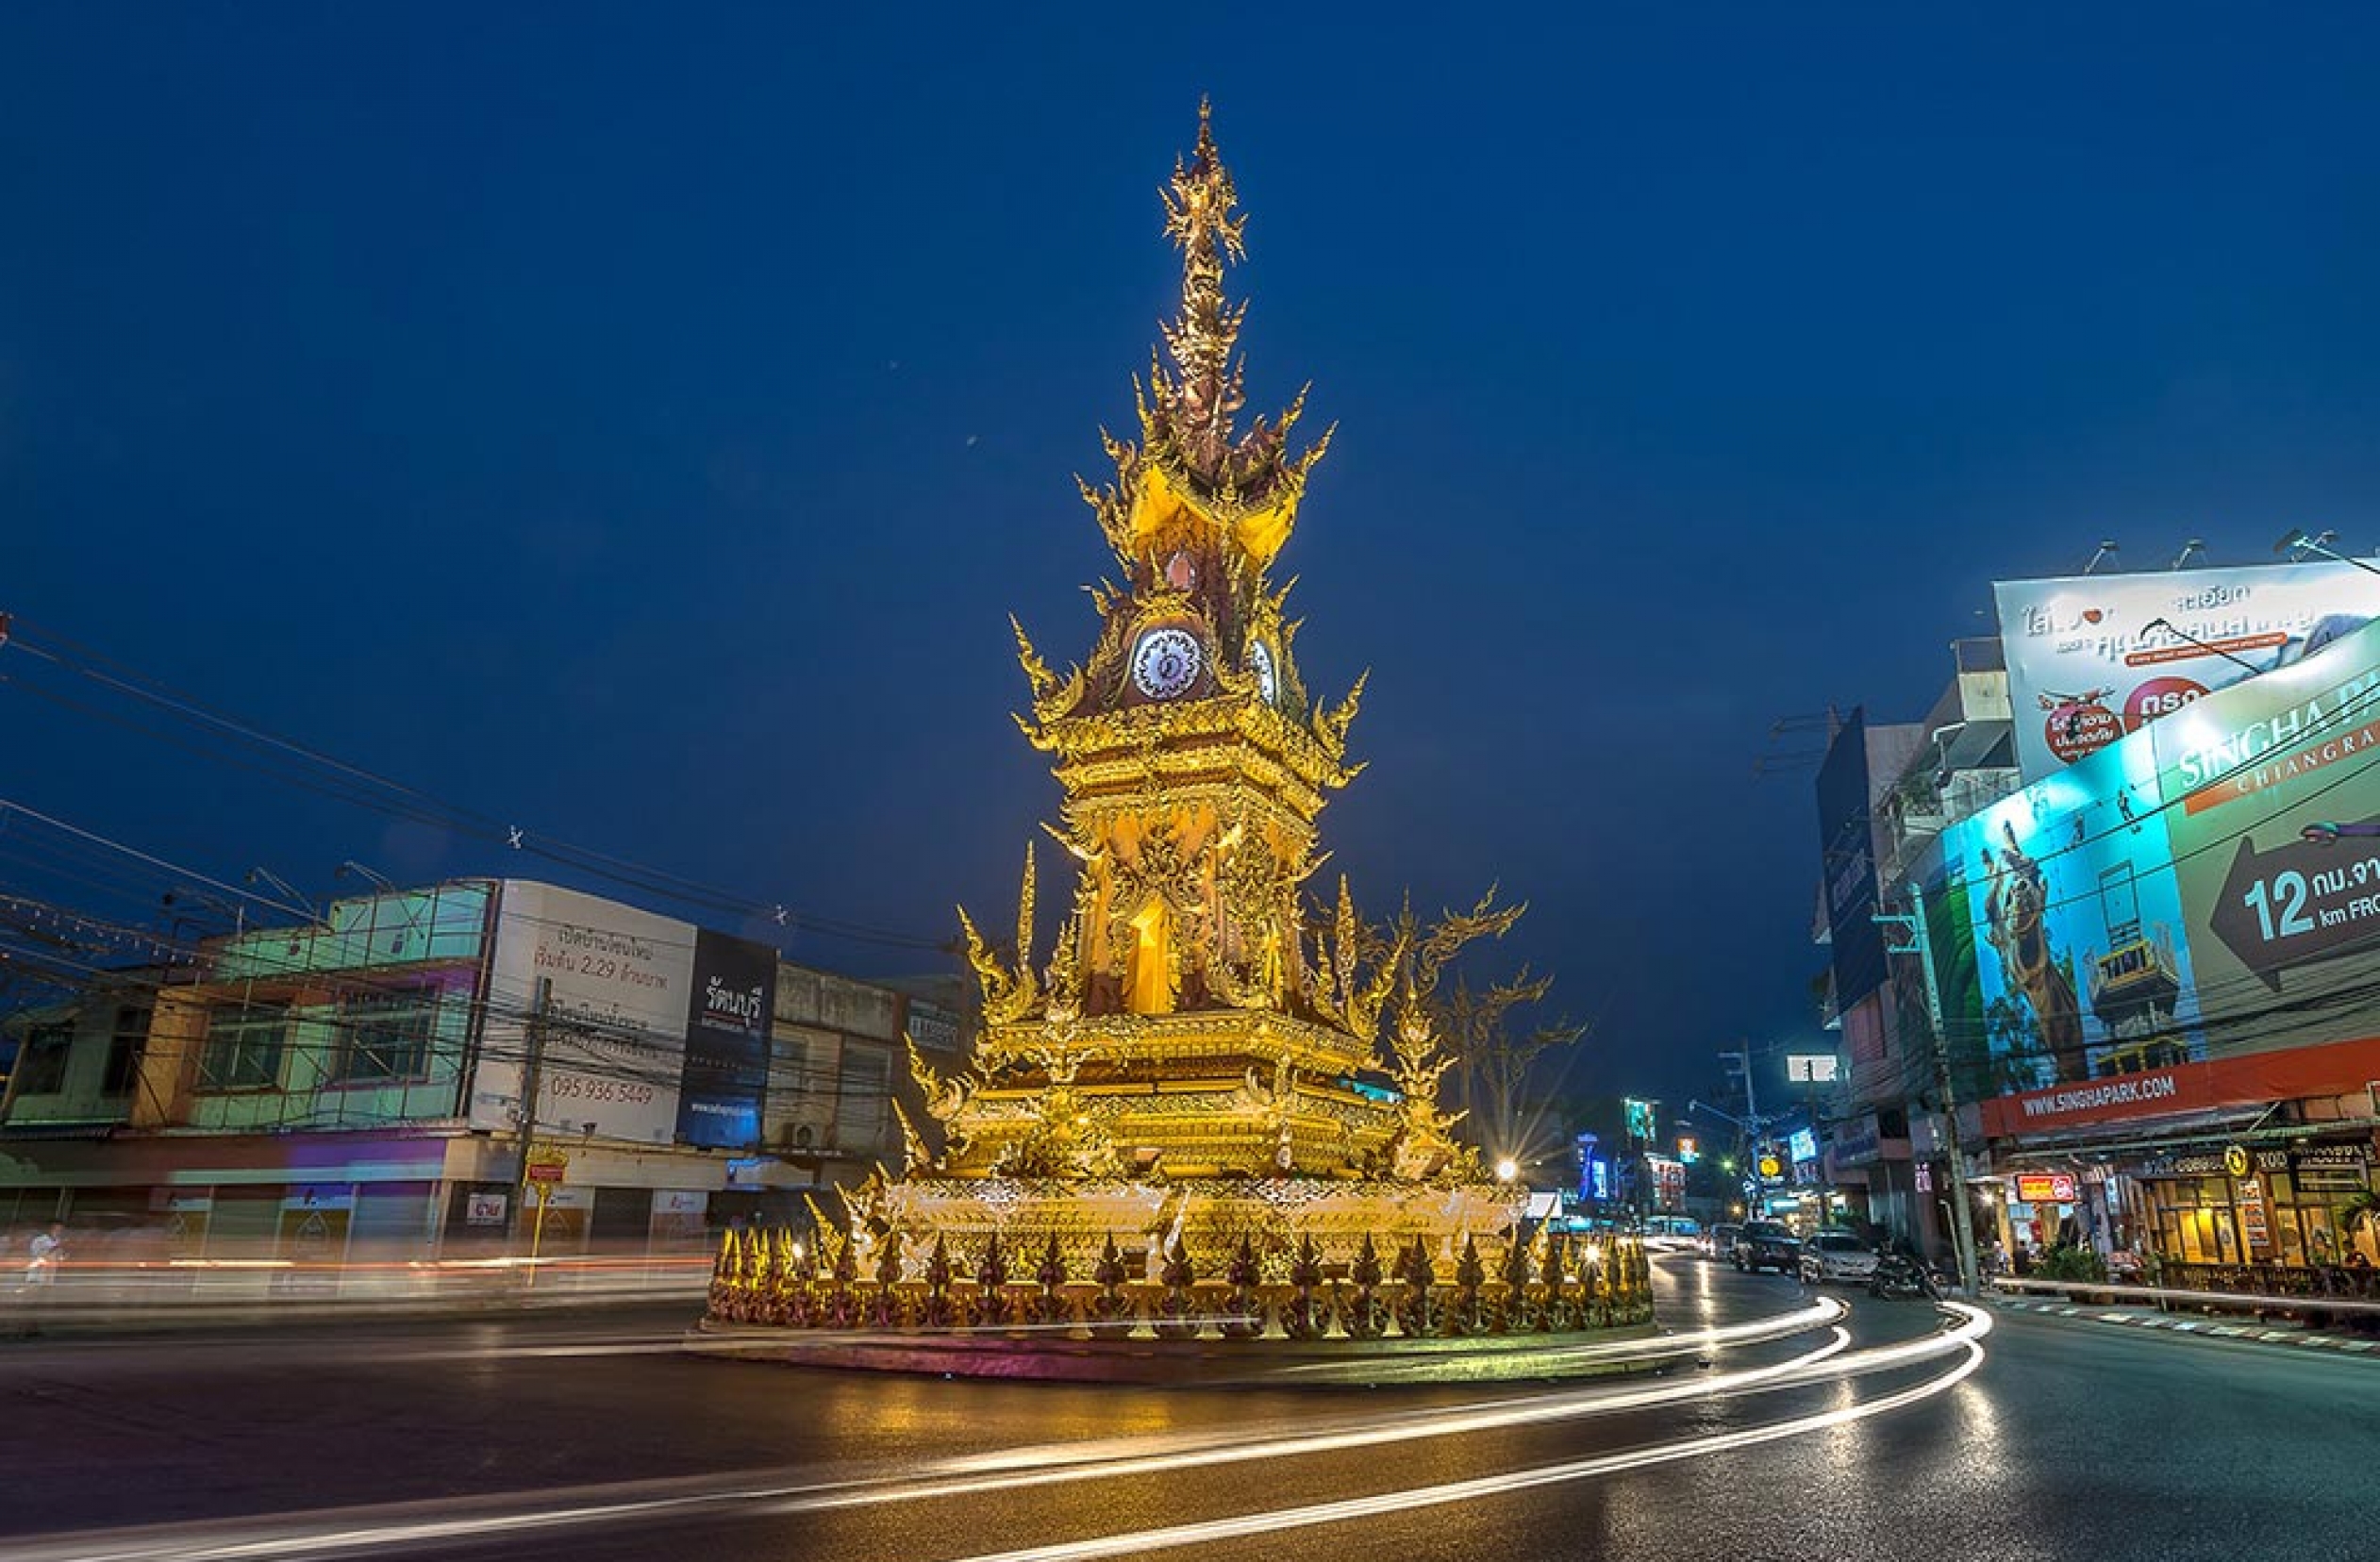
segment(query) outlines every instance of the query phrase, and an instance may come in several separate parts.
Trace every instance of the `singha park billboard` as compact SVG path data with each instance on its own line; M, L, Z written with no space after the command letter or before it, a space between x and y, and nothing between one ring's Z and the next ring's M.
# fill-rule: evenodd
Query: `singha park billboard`
M1980 1040L1999 1093L2153 1070L2219 1055L2380 1035L2380 625L2356 629L2256 677L2213 690L1951 827L1940 839L1943 894L1956 899L1972 930L1972 978L1962 968L1949 1022L1968 1057Z
M2380 577L2349 563L2325 560L2293 564L2002 582L1994 586L2013 712L2017 766L2026 783L2043 780L2217 690L2302 659L2380 615Z
M519 1121L532 1045L539 1055L536 1127L558 1136L732 1149L758 1143L768 1069L777 957L774 949L575 891L521 880L503 883L480 1057L472 1091L472 1126L510 1131ZM542 1017L535 1013L536 994L548 983Z

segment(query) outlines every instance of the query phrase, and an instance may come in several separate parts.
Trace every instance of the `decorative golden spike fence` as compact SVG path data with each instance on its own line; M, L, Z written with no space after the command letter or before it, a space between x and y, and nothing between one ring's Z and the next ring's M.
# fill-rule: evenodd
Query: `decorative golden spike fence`
M824 1252L803 1248L784 1234L729 1233L724 1239L709 1289L708 1321L714 1324L870 1332L1059 1331L1077 1339L1414 1340L1562 1334L1650 1322L1654 1311L1642 1243L1626 1236L1506 1244L1492 1268L1472 1239L1450 1260L1432 1256L1424 1241L1387 1250L1367 1237L1351 1263L1325 1264L1310 1238L1302 1241L1276 1277L1268 1277L1253 1244L1243 1239L1237 1252L1194 1259L1179 1240L1138 1276L1111 1239L1086 1272L1075 1272L1054 1236L1036 1251L1007 1248L994 1237L970 1269L940 1238L913 1275L893 1243L884 1243L867 1272L854 1243L827 1233Z

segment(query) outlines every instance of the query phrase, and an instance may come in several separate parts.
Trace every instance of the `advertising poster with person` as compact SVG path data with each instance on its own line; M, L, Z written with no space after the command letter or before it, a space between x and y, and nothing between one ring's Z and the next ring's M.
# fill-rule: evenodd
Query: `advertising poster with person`
M1944 832L1945 882L1966 901L1970 925L1980 1024L1994 1092L2021 1090L2185 1060L2200 1054L2189 941L2154 754L2146 740L2130 740L2091 754L2056 779L2028 787Z
M1946 891L1964 900L1973 927L1974 995L1959 1023L1981 1030L2000 1093L2122 1078L2163 1091L2174 1065L2339 1041L2380 1032L2380 624L2351 631L2311 656L2216 692L1954 826L1940 838ZM2139 1108L2152 1103L2118 1093L2103 1105ZM2080 1092L2060 1112L2094 1105Z

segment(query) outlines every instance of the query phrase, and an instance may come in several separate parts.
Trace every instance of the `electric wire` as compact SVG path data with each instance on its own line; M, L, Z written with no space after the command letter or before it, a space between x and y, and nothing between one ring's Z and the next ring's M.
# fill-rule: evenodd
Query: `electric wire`
M17 616L0 650L18 650L66 673L139 702L141 706L301 767L247 759L34 685L22 677L0 677L0 684L169 742L194 754L398 819L438 827L529 855L677 903L852 941L893 948L943 951L950 941L797 910L783 903L763 903L675 872L519 826L345 761L225 712L131 667ZM327 778L303 773L308 765L327 773Z

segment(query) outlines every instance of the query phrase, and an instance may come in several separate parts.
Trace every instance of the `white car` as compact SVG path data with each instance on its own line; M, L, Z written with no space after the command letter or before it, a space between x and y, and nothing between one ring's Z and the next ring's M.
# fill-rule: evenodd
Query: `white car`
M1874 1273L1878 1255L1857 1238L1846 1232L1822 1231L1804 1240L1799 1263L1800 1278L1806 1284L1837 1282L1865 1282Z

